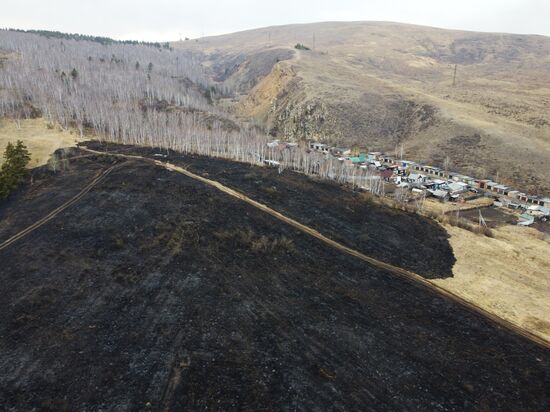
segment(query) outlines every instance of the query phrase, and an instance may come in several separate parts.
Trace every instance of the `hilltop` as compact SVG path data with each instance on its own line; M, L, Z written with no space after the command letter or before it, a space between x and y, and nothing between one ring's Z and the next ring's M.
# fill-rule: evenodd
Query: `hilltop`
M494 178L536 194L549 193L550 183L550 38L542 36L458 31L386 22L328 22L323 23L269 27L226 35L173 43L173 47L193 50L202 53L203 65L210 70L212 78L233 85L242 95L234 103L235 111L245 118L251 116L263 124L270 134L279 138L317 140L342 145L365 147L375 150L392 151L403 146L405 156L413 160L441 166L447 155L457 171L476 176ZM299 50L294 47L300 42L312 50Z

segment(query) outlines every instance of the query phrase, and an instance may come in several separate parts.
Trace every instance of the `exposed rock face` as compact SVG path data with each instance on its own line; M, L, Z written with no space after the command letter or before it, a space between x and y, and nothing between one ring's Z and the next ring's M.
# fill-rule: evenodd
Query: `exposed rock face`
M270 130L270 134L288 139L309 140L316 140L323 141L328 138L327 128L331 127L325 123L329 116L327 112L327 106L322 102L317 100L300 103L289 102L287 105L284 101L276 100L269 115L272 119L272 126Z

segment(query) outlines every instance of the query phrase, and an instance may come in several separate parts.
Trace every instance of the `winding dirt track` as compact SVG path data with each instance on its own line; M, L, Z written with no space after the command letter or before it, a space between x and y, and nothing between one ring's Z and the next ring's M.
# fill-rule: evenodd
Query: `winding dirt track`
M220 183L195 174L186 169L169 163L147 158L141 156L102 152L89 149L85 147L80 148L92 153L146 161L167 169L184 175L208 185L245 202L264 212L269 214L280 220L340 251L360 259L369 264L384 270L402 278L416 283L443 296L456 302L467 309L483 316L497 326L508 329L546 348L550 348L550 342L543 338L515 324L481 308L457 295L445 289L416 273L387 263L366 255L358 251L341 244L327 237L318 231L298 222L263 204L254 200L243 194Z
M33 224L0 244L0 251L6 248L35 230L54 218L60 213L77 202L94 187L102 181L116 166L112 166L104 171L96 177L76 195L68 201L57 208L44 217L37 221Z

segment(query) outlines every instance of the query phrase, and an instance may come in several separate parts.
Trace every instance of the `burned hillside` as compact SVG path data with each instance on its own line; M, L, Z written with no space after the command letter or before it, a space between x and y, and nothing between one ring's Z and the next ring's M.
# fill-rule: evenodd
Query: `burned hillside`
M423 288L343 254L252 207L189 178L140 161L89 156L72 161L69 169L60 173L36 172L34 183L0 208L2 240L33 223L40 210L45 214L68 199L100 171L115 165L115 169L79 202L14 245L0 251L3 298L0 302L0 405L7 410L82 410L323 409L358 410L367 406L373 409L438 410L490 409L543 410L549 408L550 358L548 351ZM313 195L311 189L292 192L296 202ZM194 169L202 165L195 159L188 159ZM256 179L270 179L260 172Z
M313 228L350 247L357 249L366 254L413 271L427 278L443 278L452 276L452 269L455 259L447 240L448 236L444 229L432 221L413 214L391 209L365 200L362 193L329 181L312 178L290 171L278 172L277 168L265 168L242 163L193 155L182 155L172 151L164 152L169 154L165 159L176 164L180 164L199 174L208 176L257 200ZM137 154L153 158L160 149L94 142L82 143L92 149L122 153Z

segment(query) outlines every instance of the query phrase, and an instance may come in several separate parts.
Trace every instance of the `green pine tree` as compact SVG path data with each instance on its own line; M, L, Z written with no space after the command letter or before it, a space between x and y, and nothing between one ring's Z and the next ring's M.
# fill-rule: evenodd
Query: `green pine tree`
M14 192L28 175L30 173L26 168L30 160L30 154L23 142L19 140L15 146L11 143L7 144L4 154L4 162L0 169L0 199L4 199Z

